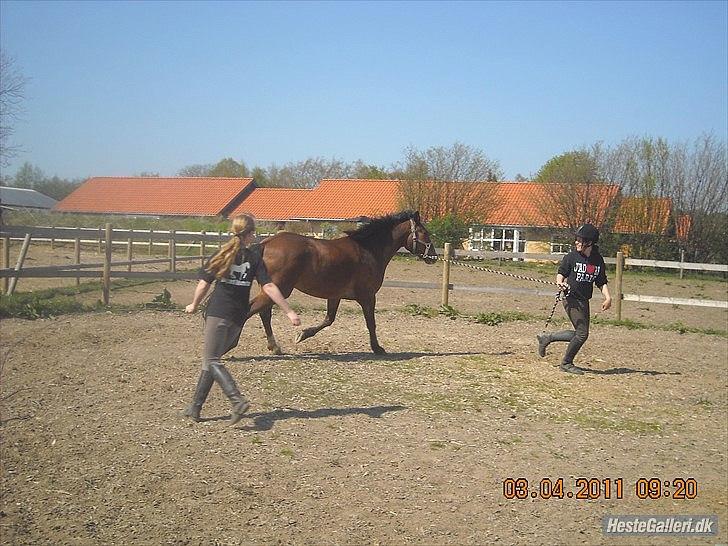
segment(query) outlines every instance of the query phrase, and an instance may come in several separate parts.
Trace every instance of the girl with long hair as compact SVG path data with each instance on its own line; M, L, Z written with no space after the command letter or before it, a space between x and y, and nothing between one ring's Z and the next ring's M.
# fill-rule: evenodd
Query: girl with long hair
M252 244L255 239L255 221L250 215L239 215L232 219L231 228L232 236L198 273L199 281L195 289L192 302L184 309L188 313L195 313L213 283L215 283L205 314L203 357L201 371L192 402L185 411L184 415L199 422L201 409L214 382L218 383L232 404L231 426L240 421L250 406L249 399L240 393L234 380L221 361L221 357L237 345L249 310L249 298L252 281L256 279L262 289L285 313L294 326L300 326L300 318L290 307L278 288L270 279L262 257L262 247Z

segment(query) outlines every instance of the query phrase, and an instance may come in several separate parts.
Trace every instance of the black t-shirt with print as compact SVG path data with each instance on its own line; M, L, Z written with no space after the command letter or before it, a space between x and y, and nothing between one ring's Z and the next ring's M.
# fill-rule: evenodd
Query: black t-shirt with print
M558 273L565 277L570 288L569 297L581 300L590 300L593 294L593 284L600 288L607 282L604 259L598 251L593 248L589 258L575 250L573 250L564 257L558 269Z
M244 324L249 308L250 289L253 279L257 279L258 283L262 285L272 282L262 258L262 247L256 244L239 251L229 272L228 276L217 280L207 305L206 316L213 316L230 320L238 324ZM198 279L211 283L216 280L215 276L206 269L209 264L209 259L207 264L198 271Z

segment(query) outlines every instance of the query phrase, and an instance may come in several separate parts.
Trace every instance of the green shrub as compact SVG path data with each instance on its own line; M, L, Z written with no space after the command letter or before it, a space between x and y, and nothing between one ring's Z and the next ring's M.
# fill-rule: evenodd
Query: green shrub
M403 309L406 313L412 316L423 316L427 318L432 318L438 315L438 311L429 307L423 306L416 304L409 304Z
M464 241L468 240L469 234L469 225L466 221L451 213L444 215L444 216L432 219L426 226L430 234L432 240L436 247L442 248L445 243L451 243L454 249L461 248Z
M165 310L173 309L177 306L172 301L171 294L165 287L162 293L154 297L152 301L145 304L144 307L147 308Z
M496 326L502 323L515 321L528 320L533 318L526 314L518 311L507 311L501 312L481 313L475 316L475 322L492 326Z
M447 305L441 305L439 312L440 314L446 316L452 320L455 320L460 314L456 309L451 306Z

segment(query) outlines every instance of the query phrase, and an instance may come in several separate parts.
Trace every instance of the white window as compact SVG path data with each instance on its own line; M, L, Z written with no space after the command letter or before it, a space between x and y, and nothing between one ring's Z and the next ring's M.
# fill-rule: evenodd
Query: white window
M470 228L470 245L472 250L498 251L519 252L525 252L526 239L523 238L518 229L502 228L492 228L480 226Z
M570 252L573 243L565 241L563 238L556 237L552 237L550 244L550 253L555 254L566 253Z

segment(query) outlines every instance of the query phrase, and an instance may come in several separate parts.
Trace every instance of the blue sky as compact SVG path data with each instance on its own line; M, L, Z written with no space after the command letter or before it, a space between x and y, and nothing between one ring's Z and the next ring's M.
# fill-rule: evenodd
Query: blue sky
M535 173L552 156L599 141L612 145L630 136L661 136L672 142L690 141L706 131L725 141L728 130L728 3L722 2L80 2L0 2L0 44L28 77L24 119L16 125L15 141L26 150L2 173L11 175L27 160L48 174L71 178L106 175L123 176L150 170L169 177L185 166L230 157L264 167L317 156L389 166L402 158L405 147L447 146L458 141L483 150L488 157L499 161L507 178Z

